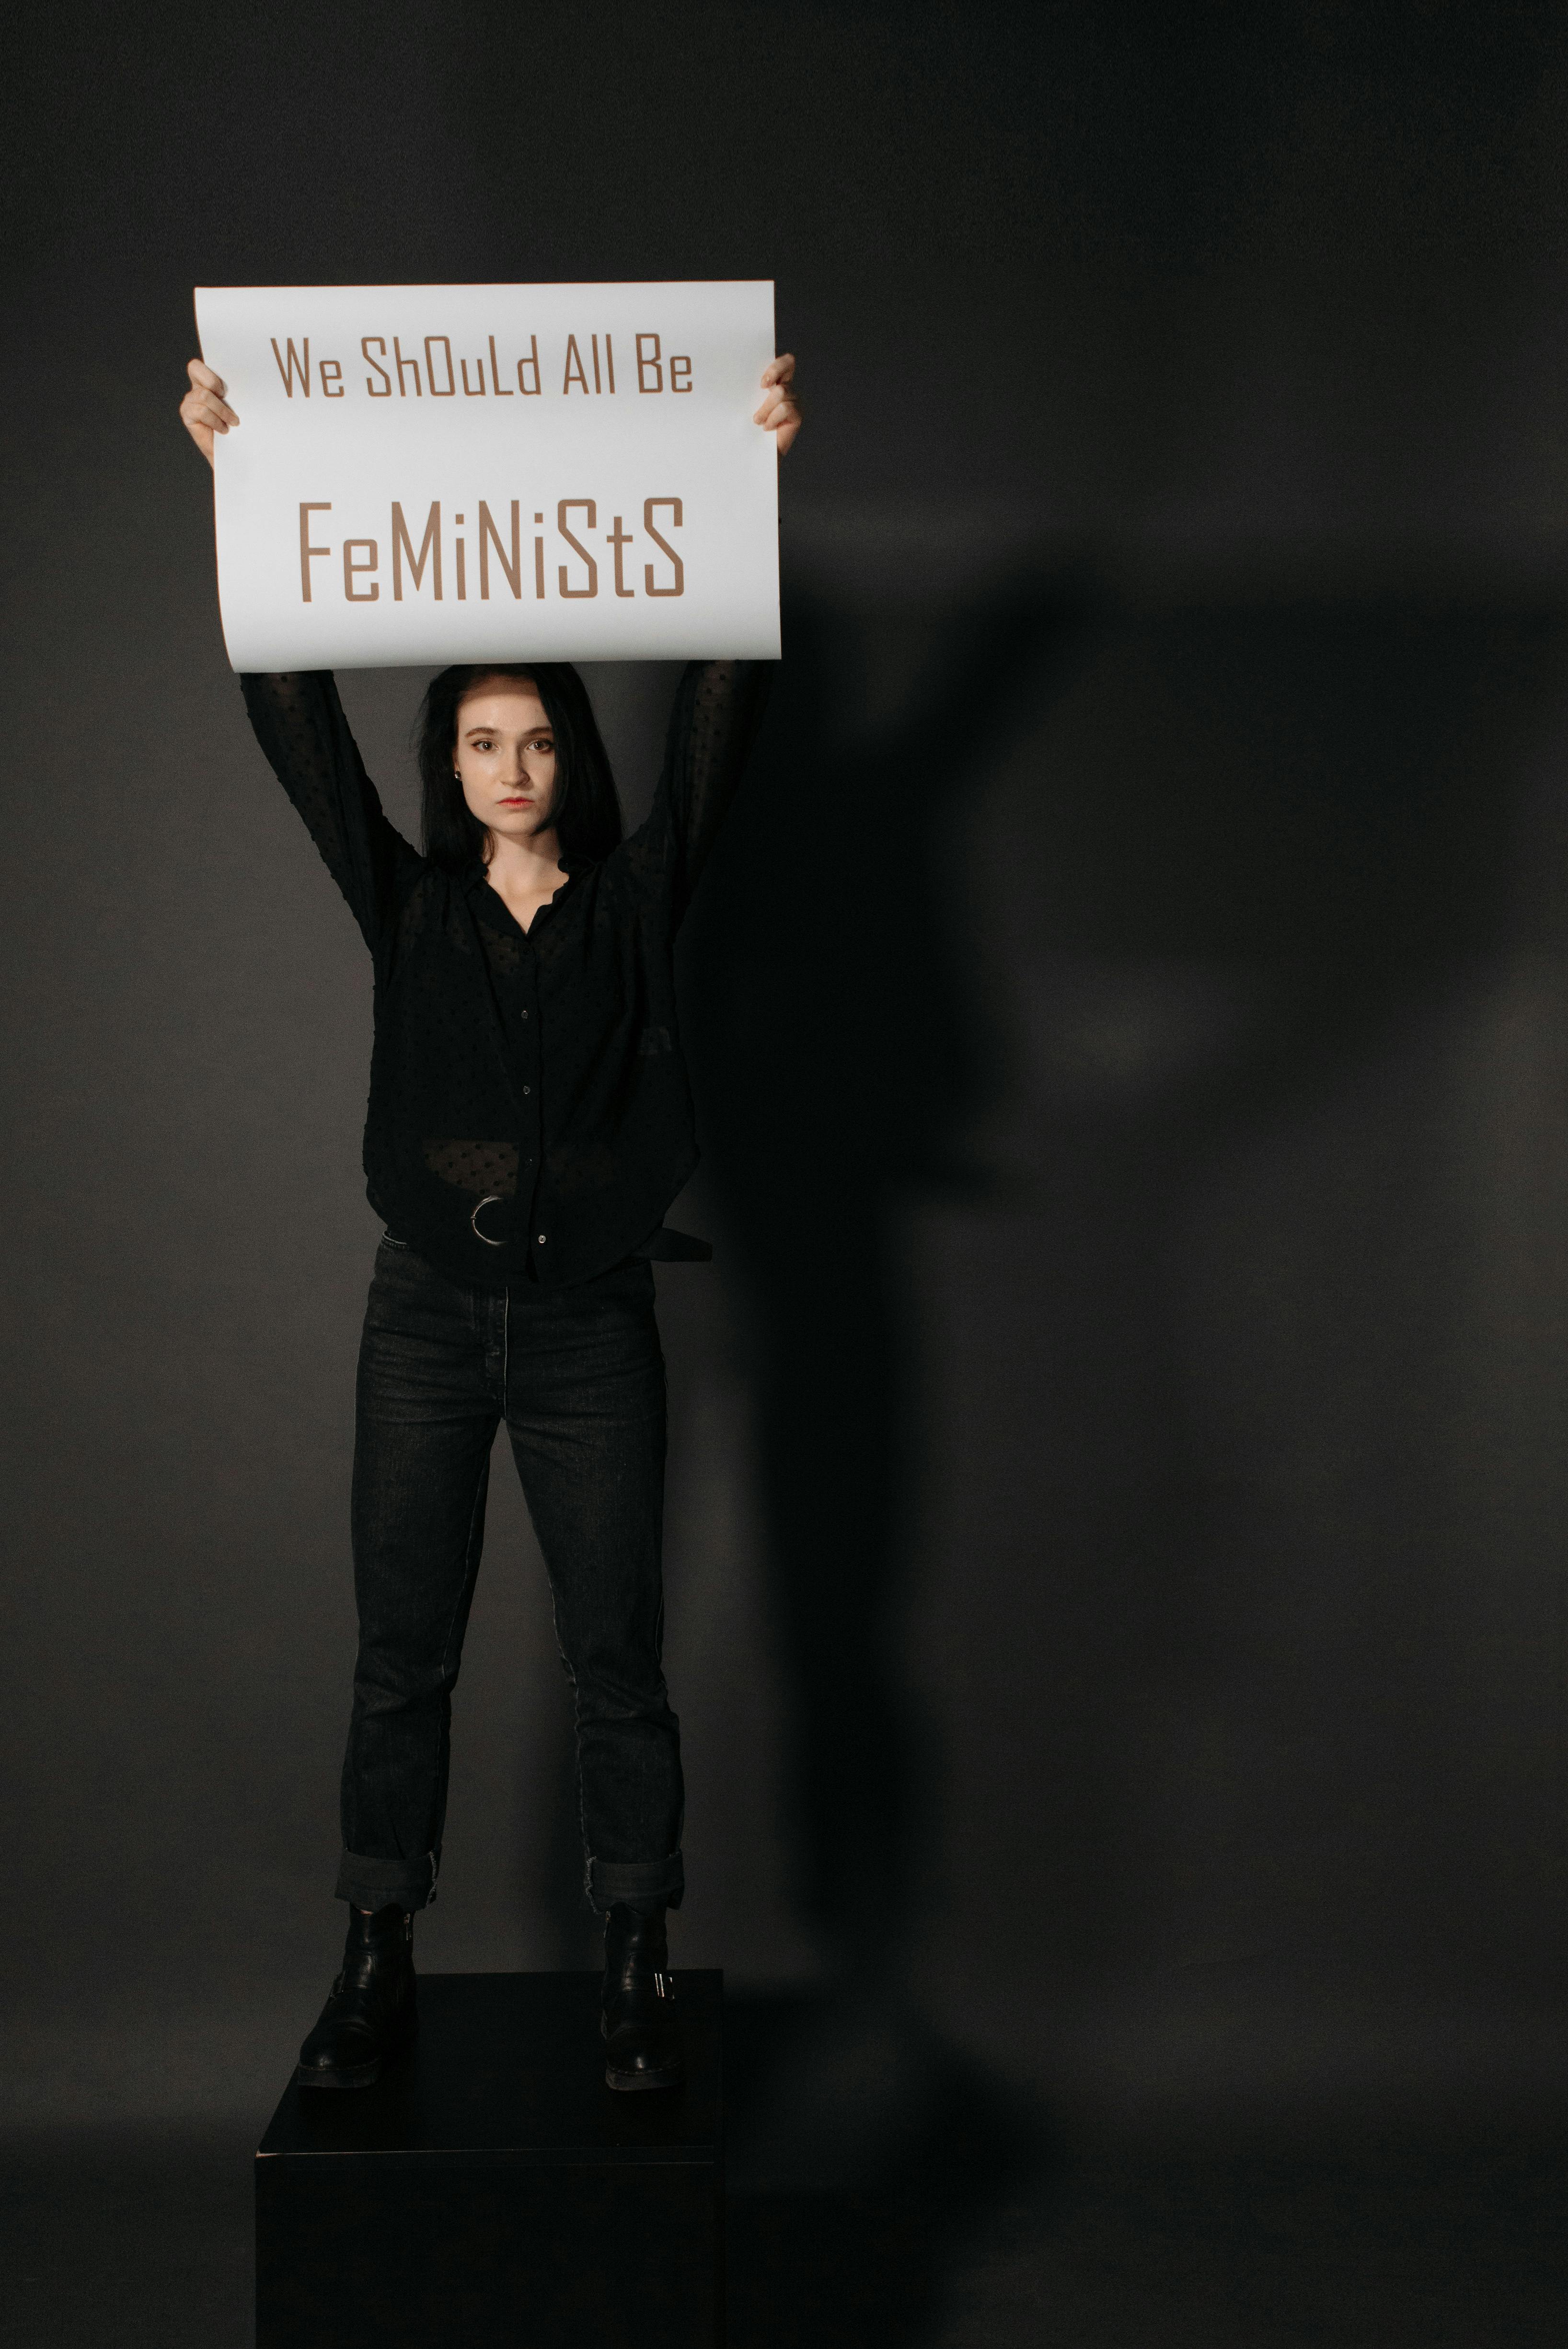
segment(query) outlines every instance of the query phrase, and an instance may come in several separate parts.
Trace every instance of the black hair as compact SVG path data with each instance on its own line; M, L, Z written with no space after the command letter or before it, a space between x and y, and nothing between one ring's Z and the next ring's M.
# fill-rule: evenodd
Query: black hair
M553 822L562 854L598 862L623 838L623 817L613 773L583 679L570 663L455 666L439 672L426 692L415 727L414 740L422 785L422 833L425 855L447 870L456 872L484 855L488 830L468 807L454 766L458 709L466 695L492 678L531 682L544 709L556 745L556 788Z

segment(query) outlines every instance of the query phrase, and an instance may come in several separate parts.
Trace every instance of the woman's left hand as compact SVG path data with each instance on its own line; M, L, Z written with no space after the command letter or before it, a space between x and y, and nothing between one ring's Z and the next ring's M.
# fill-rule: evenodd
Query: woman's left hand
M765 370L761 379L765 396L752 420L777 434L777 450L781 456L790 448L799 430L801 422L799 394L795 381L796 363L793 355L786 354L776 357Z

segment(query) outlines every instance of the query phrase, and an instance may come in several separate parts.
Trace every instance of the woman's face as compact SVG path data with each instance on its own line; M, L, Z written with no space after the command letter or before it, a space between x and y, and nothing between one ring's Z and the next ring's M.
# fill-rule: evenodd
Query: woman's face
M522 842L550 828L556 792L556 741L541 699L526 679L481 679L458 705L454 764L469 811L496 836Z

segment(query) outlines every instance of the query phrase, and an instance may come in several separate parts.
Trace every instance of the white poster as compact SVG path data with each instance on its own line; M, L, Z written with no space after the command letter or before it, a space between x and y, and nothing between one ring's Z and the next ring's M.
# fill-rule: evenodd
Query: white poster
M227 653L236 671L439 664L483 659L778 657L777 456L773 435L751 422L774 344L772 281L197 289L201 354L223 379L240 426L216 438L214 495L220 595Z

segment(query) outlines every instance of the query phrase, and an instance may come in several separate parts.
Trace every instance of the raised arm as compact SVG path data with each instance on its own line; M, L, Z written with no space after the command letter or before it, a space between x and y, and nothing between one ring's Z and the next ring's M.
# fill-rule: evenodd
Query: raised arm
M638 837L644 856L657 867L668 891L674 924L681 921L740 780L763 714L773 675L773 663L729 659L689 664L682 678L671 714L663 771L652 813ZM779 455L788 451L799 432L801 419L796 359L783 353L769 363L761 378L762 398L752 421L776 435Z
M246 675L240 679L251 721L262 749L309 830L326 865L346 899L373 953L379 953L388 940L398 895L421 860L387 819L365 769L329 672L307 672L284 675ZM181 404L181 420L211 466L215 435L239 426L239 417L227 403L225 384L204 362L193 358L187 368L191 386Z
M416 852L388 821L366 771L329 671L242 676L240 682L256 738L347 902L373 954L379 956L391 941L397 905L423 863Z
M659 862L676 926L685 915L719 828L732 802L762 718L773 676L774 663L729 659L689 664L683 674L671 712L664 764L654 806L641 837Z

